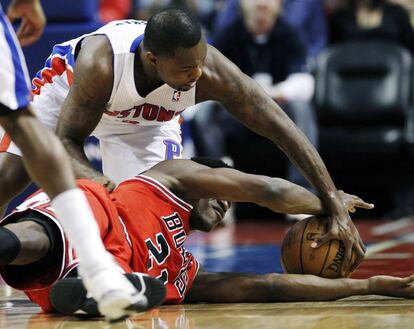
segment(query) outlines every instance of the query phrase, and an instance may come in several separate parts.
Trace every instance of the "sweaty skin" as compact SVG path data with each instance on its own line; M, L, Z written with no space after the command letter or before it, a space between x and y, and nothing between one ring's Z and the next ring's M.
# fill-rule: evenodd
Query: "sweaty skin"
M212 46L207 46L203 38L195 47L188 49L177 48L174 56L158 56L146 50L141 43L135 59L135 77L142 77L135 81L138 93L144 96L165 82L174 88L186 90L196 85L196 103L214 99L223 104L227 110L250 129L271 140L284 151L291 161L295 164L318 191L331 219L329 232L318 238L317 246L325 243L334 238L343 240L346 248L343 273L350 265L352 249L362 258L365 248L355 227L322 160L316 150L283 111L264 91L256 82L244 74L231 62ZM84 139L90 135L100 120L111 93L113 79L112 52L109 40L104 36L91 36L84 39L75 64L73 84L63 106L57 126L57 133L71 156L77 177L94 179L111 190L115 187L109 178L96 171L88 161L83 150Z

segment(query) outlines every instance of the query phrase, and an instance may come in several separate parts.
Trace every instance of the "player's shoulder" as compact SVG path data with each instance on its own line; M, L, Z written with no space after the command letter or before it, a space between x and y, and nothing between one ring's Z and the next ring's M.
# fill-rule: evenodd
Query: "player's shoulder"
M221 78L224 72L227 68L230 62L218 49L211 45L207 45L207 55L204 63L202 68L203 74L197 84L198 88L201 84L208 83L206 84L212 83L210 84L220 83Z
M197 84L196 102L201 102L209 100L213 100L221 102L229 98L233 98L233 95L240 90L240 86L244 81L245 77L237 66L220 52L220 51L213 46L209 45L208 48L208 53L203 68L203 73Z

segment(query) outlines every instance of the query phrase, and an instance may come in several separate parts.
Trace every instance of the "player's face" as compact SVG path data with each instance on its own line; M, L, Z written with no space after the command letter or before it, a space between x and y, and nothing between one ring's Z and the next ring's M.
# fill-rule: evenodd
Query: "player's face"
M190 217L190 225L191 229L205 232L209 231L222 221L225 215L231 204L230 202L213 199L201 199L194 207Z
M202 76L202 66L205 60L207 52L207 46L203 37L196 46L189 48L176 48L174 56L158 56L157 58L156 67L159 78L173 88L180 91L187 91L194 87L195 87L197 80Z

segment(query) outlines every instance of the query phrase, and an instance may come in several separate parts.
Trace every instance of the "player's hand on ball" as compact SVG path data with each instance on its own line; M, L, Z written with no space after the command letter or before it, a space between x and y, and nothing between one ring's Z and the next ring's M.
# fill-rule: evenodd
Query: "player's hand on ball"
M331 215L327 233L321 236L315 238L311 246L313 248L317 248L333 239L337 239L343 241L345 249L345 255L341 270L341 276L346 277L350 272L354 271L364 258L366 249L362 240L345 207L343 207ZM352 261L352 254L354 250L356 256Z
M108 192L112 192L115 189L116 185L113 181L111 181L108 177L101 175L102 176L98 176L94 178L93 179L93 180L105 187L108 191Z
M350 194L348 194L341 190L338 190L338 193L344 205L345 205L349 212L354 213L355 213L356 209L354 208L372 209L374 208L374 204L366 202L357 196Z

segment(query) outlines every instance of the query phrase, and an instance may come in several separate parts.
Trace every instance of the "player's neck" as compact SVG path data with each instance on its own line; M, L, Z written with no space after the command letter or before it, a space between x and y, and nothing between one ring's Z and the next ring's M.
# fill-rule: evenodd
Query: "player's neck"
M141 43L139 47L135 57L134 68L134 74L135 84L138 92L141 96L145 96L165 83L159 78L155 69L149 62L145 55L145 52Z

